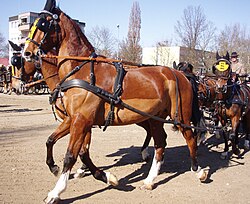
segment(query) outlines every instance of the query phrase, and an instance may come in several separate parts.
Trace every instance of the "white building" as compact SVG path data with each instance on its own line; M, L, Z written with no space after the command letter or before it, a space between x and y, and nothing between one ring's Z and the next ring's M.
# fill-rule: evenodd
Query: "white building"
M9 40L13 42L18 45L19 45L26 42L25 41L28 35L30 27L39 16L39 14L34 12L26 12L15 16L9 17ZM77 22L81 29L84 34L85 31L85 23L75 20ZM12 56L13 51L11 47L9 47L9 60Z
M143 48L142 53L142 63L145 64L161 65L164 66L173 67L173 64L174 60L177 64L180 62L187 61L191 62L189 60L195 59L195 64L192 63L196 69L201 70L199 69L204 69L204 61L207 63L208 67L213 67L211 66L211 60L212 58L212 63L214 63L215 55L214 53L205 51L206 52L199 50L195 50L195 53L192 53L192 52L189 48L185 47L175 46L171 47L163 46L159 46L155 47L151 47ZM209 68L206 71L211 71L211 69ZM194 56L192 58L192 55L196 55Z
M180 62L180 59L181 47L175 46L177 47L170 47L160 46L158 47L151 47L143 48L142 55L142 63L145 64L161 65L165 66L172 67L174 61L179 62Z

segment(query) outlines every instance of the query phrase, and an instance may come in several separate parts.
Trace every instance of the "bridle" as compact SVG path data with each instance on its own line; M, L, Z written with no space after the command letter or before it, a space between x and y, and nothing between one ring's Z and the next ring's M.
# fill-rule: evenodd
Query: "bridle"
M58 24L58 15L45 10L40 11L40 15L51 16L51 20L48 21L45 17L41 17L37 19L36 20L31 28L29 35L26 40L26 44L30 43L30 42L34 44L38 47L38 50L35 56L37 57L34 57L33 55L33 60L39 60L40 64L41 65L42 65L42 61L41 57L42 55L47 53L48 51L43 48L44 43L52 29L53 26L55 28L56 36L56 42L59 42L59 32L58 32L60 28ZM33 38L35 33L36 33L37 29L38 29L44 33L44 35L40 42L35 41Z

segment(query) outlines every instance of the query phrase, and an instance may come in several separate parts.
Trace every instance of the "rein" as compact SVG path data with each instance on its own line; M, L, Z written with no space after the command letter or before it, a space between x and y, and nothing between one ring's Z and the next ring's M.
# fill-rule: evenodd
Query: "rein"
M54 74L45 78L32 82L24 85L25 88L29 88L36 85L37 84L39 84L47 80L48 79L53 78L53 77L58 75L58 73Z
M134 63L126 61L113 59L109 58L97 57L99 56L95 57L90 56L90 57L72 56L65 56L47 55L41 55L41 58L54 58L58 59L73 60L90 61L100 62L111 63L115 63L115 62L119 63L123 63L126 67L131 68L135 68L143 66L153 66L151 65L147 65Z

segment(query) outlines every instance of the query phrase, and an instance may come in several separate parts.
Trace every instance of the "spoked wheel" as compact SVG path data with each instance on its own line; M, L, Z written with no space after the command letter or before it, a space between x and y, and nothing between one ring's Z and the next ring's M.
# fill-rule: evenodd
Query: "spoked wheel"
M28 94L32 94L35 93L35 87L30 87L28 90Z

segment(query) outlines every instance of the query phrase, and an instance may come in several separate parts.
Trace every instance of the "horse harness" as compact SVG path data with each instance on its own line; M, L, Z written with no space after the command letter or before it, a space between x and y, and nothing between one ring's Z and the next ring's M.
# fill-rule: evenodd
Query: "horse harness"
M113 93L109 93L109 92L95 85L94 63L97 61L97 56L94 52L90 57L82 62L79 66L77 66L66 75L52 92L51 94L50 101L51 104L55 104L55 102L58 97L60 92L63 92L71 88L75 87L82 88L93 93L106 101L110 103L110 110L106 119L105 122L104 130L113 122L114 118L114 109L115 105L121 105L126 108L141 115L160 121L164 123L170 123L175 125L179 125L185 128L189 128L200 129L204 130L204 128L195 127L183 124L177 120L178 110L178 81L176 76L172 70L172 72L175 77L176 81L176 97L177 103L176 107L175 120L167 120L147 113L139 110L125 103L120 99L122 92L122 83L126 72L124 68L121 60L105 60L103 59L99 61L111 63L115 66L117 73L113 90ZM47 36L50 29L53 24L55 26L55 30L57 34L57 42L59 38L58 33L59 26L57 22L58 16L47 11L42 11L41 14L49 15L52 16L52 20L49 22L43 18L38 19L34 24L28 37L27 41L31 42L38 46L38 49L40 53L39 58L40 62L42 62L42 54L47 52L42 49L42 45ZM80 70L83 66L90 62L91 66L90 73L90 83L86 81L79 79L65 80ZM45 33L43 38L40 43L33 40L33 36L37 28ZM75 60L79 60L84 57L71 57L71 59ZM132 63L132 67L133 66L143 66L136 64ZM66 56L65 59L70 59L70 57ZM64 113L67 115L65 107ZM56 57L64 57L62 56L53 56ZM131 64L130 62L127 64Z
M105 131L109 125L112 125L115 116L114 111L114 106L120 105L126 108L143 116L148 117L153 119L164 123L168 123L181 126L185 128L192 128L200 130L204 130L204 128L196 127L183 124L177 120L178 112L178 81L177 77L173 71L172 72L175 77L176 81L176 97L177 103L175 116L176 116L174 120L167 120L150 114L139 110L123 102L120 97L121 97L123 91L122 86L123 80L127 72L124 68L122 61L114 60L110 62L115 66L116 70L116 76L114 85L113 90L113 94L95 85L96 78L95 80L94 66L95 62L98 62L98 57L94 52L89 58L84 60L79 66L77 66L66 75L52 92L50 98L50 104L54 105L61 92L64 92L71 88L77 87L82 88L93 93L103 99L110 104L110 111L106 117L104 126L103 131ZM80 70L84 65L88 64L90 62L90 82L81 79L77 79L65 80ZM48 56L44 55L40 57L55 57L55 58L60 56ZM144 66L152 66L150 65L138 65L137 63L137 67ZM104 57L104 60L99 60L108 63ZM66 111L63 111L65 115L67 115ZM135 66L134 64L131 66Z

